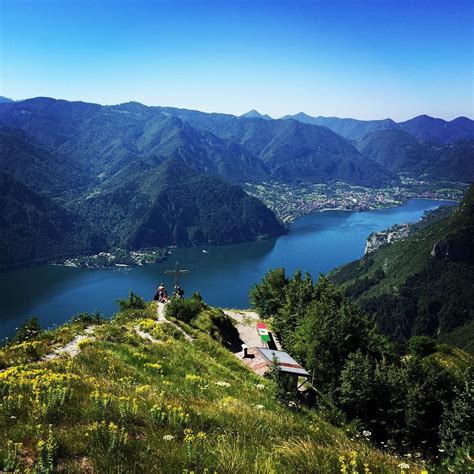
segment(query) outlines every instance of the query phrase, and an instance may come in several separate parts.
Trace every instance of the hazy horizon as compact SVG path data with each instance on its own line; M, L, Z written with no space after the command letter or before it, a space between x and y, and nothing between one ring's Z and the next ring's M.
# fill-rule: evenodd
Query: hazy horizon
M401 121L424 114L449 120L462 116L473 118L473 7L470 1L427 0L367 1L338 0L246 1L219 2L214 0L139 1L49 0L1 0L0 5L0 94L17 100L40 96L97 103L105 105L135 101L151 106L166 106L240 115L252 109L276 118L302 111L312 116L347 117L363 120L390 118Z
M188 107L177 107L171 104L148 104L132 99L124 102L116 103L107 103L93 102L79 99L75 100L71 100L58 97L41 96L22 98L14 98L6 96L0 94L0 97L13 100L14 102L18 102L35 99L42 98L57 100L64 100L68 102L81 102L94 104L102 106L116 106L128 103L138 103L147 107L180 108L178 109L190 110L207 113L213 113L227 115L231 115L239 117L251 111L255 111L262 115L268 115L272 119L276 120L284 118L286 116L293 116L299 113L303 113L309 116L314 117L349 119L364 121L392 119L397 123L417 117L418 116L408 117L402 120L396 120L389 116L369 118L359 118L355 116L347 116L347 117L332 115L312 115L302 110L293 114L285 114L281 116L274 117L264 111L258 110L254 108L246 111L241 114L236 114L225 111L216 111L214 110L208 111L200 109L192 109ZM461 115L456 115L452 118L448 119L445 118L422 113L417 116L427 115L435 119L441 119L449 122L450 121L460 118L467 118L473 121L473 118Z

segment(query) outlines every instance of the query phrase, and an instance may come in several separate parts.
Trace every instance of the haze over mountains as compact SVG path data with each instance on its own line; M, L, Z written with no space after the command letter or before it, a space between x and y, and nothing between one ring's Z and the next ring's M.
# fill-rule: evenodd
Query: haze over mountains
M240 186L246 182L258 183L271 180L297 184L306 183L342 182L371 187L380 187L400 183L397 173L404 172L412 176L465 182L474 180L474 129L472 120L460 118L450 122L421 117L399 124L389 120L364 122L351 119L312 117L303 114L277 121L253 111L241 117L166 107L148 107L135 102L109 106L44 98L36 98L17 102L0 100L0 159L2 175L0 202L9 212L4 214L0 241L4 248L1 265L5 267L48 260L51 256L92 252L118 246L129 248L176 245L225 244L278 235L284 230L272 212L256 199L247 195ZM42 245L31 229L40 221L50 237Z
M396 122L389 118L380 120L358 120L350 118L326 117L312 117L302 112L292 116L284 116L283 119L293 119L305 123L327 127L346 138L353 140L362 138L366 134L376 131L387 130L400 130L408 132L416 138L422 141L431 141L435 143L452 143L463 140L470 140L474 139L474 121L465 117L459 117L451 121L446 121L439 118L434 118L427 115L421 115L403 122Z

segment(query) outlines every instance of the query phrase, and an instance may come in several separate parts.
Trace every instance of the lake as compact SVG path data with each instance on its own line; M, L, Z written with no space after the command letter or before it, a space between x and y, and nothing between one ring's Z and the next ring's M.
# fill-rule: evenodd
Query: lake
M280 266L286 268L289 275L299 268L312 274L315 280L319 273L326 273L338 266L363 256L367 236L372 232L385 229L395 224L418 221L426 210L431 210L441 205L455 205L450 201L411 200L406 205L388 209L364 212L326 211L304 216L293 223L288 234L275 239L227 246L175 249L169 260L161 264L123 269L87 269L46 265L0 274L0 339L11 336L22 321L33 315L38 317L43 328L64 322L77 313L98 311L111 316L117 309L116 299L127 297L130 289L147 299L151 299L158 284L164 282L170 293L174 284L173 276L163 274L165 270L174 268L175 261L180 261L181 267L191 270L190 274L182 277L182 286L188 296L195 291L199 291L207 303L215 306L239 308L248 308L248 290L263 277L268 269Z

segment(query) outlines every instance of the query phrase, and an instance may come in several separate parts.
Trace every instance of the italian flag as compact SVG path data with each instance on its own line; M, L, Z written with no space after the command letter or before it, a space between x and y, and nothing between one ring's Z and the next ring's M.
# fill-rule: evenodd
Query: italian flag
M270 342L270 335L269 335L267 326L263 322L259 322L258 324L257 322L257 330L258 332L262 342L266 343Z

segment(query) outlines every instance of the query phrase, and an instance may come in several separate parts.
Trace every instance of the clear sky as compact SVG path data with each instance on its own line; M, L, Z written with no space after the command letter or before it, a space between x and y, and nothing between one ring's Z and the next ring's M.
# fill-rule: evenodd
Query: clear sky
M136 100L148 105L163 105L239 114L254 108L275 117L304 111L309 114L369 119L391 117L400 121L423 113L448 119L461 115L473 117L474 2L466 0L288 0L284 1L242 0L113 0L0 0L0 94L16 99L43 96L110 104Z

